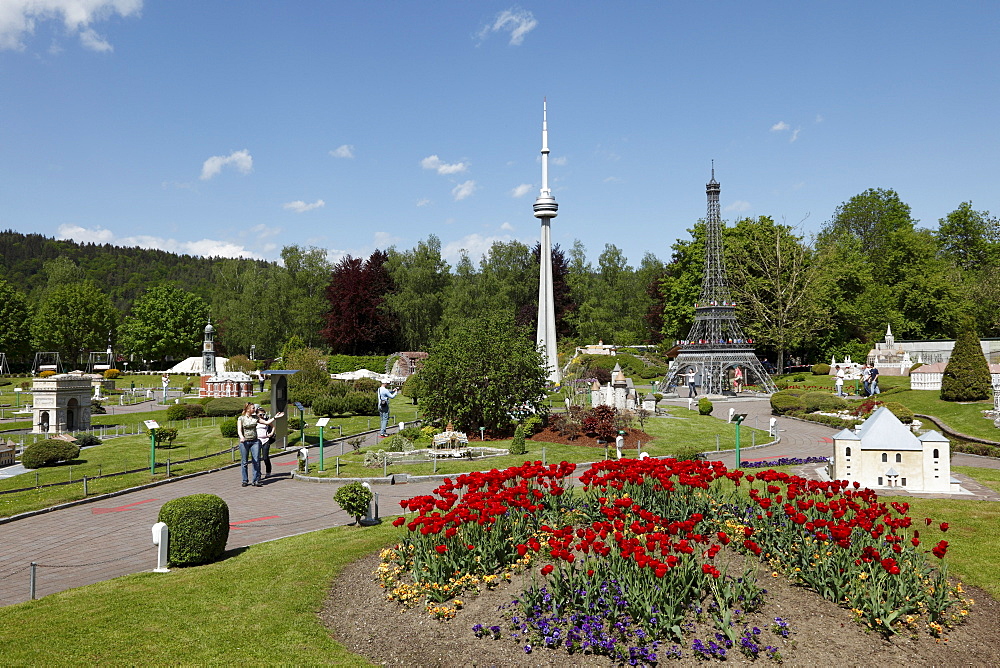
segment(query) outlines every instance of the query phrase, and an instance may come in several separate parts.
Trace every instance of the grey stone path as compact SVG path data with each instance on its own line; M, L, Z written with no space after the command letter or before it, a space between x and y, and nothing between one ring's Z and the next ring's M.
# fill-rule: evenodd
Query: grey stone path
M227 546L231 549L348 523L350 519L331 500L337 486L294 481L288 473L296 463L294 452L272 457L276 477L267 480L262 488L241 487L239 468L229 468L9 522L0 525L0 605L8 605L29 599L29 563L37 561L37 597L131 573L153 570L156 565L156 553L151 541L151 527L156 521L160 506L168 500L195 493L214 493L229 503L232 528ZM742 451L742 460L768 460L783 457L830 456L834 429L813 423L779 418L780 444ZM376 486L381 515L388 516L399 512L399 500L432 491L438 482L418 482L405 484ZM730 406L749 416L744 424L752 426L755 420L765 431L771 415L768 400L742 398L716 404L714 415L725 420ZM1000 461L956 454L954 462L974 466L1000 468ZM731 466L736 462L732 451L713 456ZM675 402L686 407L686 399Z

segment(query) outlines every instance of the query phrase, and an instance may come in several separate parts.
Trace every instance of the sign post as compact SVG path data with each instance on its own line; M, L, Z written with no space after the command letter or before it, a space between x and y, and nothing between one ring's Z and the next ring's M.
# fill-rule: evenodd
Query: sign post
M330 418L328 417L324 417L317 420L316 425L319 429L319 472L324 472L324 435L323 431L329 422Z
M735 442L736 464L736 468L741 468L740 430L740 426L746 417L746 414L737 414L734 416L735 426Z
M155 475L155 445L156 439L155 430L159 428L158 423L154 420L146 420L144 423L150 433L151 442L150 459L150 471L151 475Z
M304 431L305 427L304 414L304 407L302 403L298 402L294 402L295 407L299 410L300 416L300 437L299 446L305 446Z

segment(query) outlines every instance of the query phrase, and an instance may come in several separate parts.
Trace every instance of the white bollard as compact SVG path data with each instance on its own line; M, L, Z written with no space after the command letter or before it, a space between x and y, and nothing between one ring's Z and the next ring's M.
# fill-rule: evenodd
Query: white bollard
M735 413L735 409L733 408L729 408L728 413L727 423L732 423L733 418Z
M153 544L158 546L157 557L157 567L152 571L158 573L165 573L170 572L167 566L168 556L169 532L166 524L162 522L158 522L152 526L152 536Z
M624 440L623 436L619 435L616 438L616 443L617 459L622 459L622 450L624 446Z
M769 433L772 438L776 438L778 430L777 431L776 417L771 417L769 421Z
M639 459L642 460L648 458L649 458L649 456L648 452L641 452L639 456Z
M367 523L374 523L375 519L373 515L372 507L373 503L377 503L377 494L373 493L372 496L372 502L370 502L368 508L366 512L366 516L362 522ZM362 485L371 492L371 485L367 482L363 482ZM377 510L376 513L377 516Z
M689 410L694 410L694 398L690 397L688 399L688 406Z
M398 430L401 431L405 429L405 421L398 423Z

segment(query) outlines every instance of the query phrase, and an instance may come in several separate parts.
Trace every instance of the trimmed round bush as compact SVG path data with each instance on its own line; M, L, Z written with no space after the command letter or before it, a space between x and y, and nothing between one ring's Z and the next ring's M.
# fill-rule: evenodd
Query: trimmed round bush
M812 366L811 371L813 375L828 375L830 372L830 365L826 363L818 363Z
M783 415L795 412L805 412L805 402L798 394L787 391L780 391L775 393L771 397L770 402L773 413L779 415Z
M712 414L713 406L712 402L705 397L701 397L698 402L698 410L701 415L708 415Z
M525 434L525 425L519 424L516 428L511 444L509 447L509 454L514 455L522 455L526 453Z
M221 435L225 438L238 438L238 433L237 418L229 418L222 421L220 425L220 429Z
M818 410L824 412L835 412L846 409L848 405L847 401L843 398L832 394L828 394L818 402Z
M194 494L166 502L160 509L158 521L166 523L169 531L168 560L174 566L189 566L210 563L219 559L224 552L229 533L229 507L223 499L213 494Z
M112 380L119 378L121 375L121 371L117 369L113 368L109 368L103 372L103 376L105 379Z
M912 410L900 403L896 402L885 402L884 406L888 409L904 424L911 424L914 419L914 414Z
M61 462L70 461L79 456L80 448L75 443L53 439L47 439L34 443L26 448L21 457L21 464L27 468L34 469L57 464Z
M205 410L203 405L195 403L183 403L170 406L167 410L166 416L169 421L180 421L202 416Z
M334 499L341 509L354 519L360 525L361 518L366 515L373 496L371 490L367 488L360 482L355 481L339 488L334 495Z
M227 417L239 415L243 410L247 402L246 398L236 397L221 397L212 399L204 405L204 414L209 417Z

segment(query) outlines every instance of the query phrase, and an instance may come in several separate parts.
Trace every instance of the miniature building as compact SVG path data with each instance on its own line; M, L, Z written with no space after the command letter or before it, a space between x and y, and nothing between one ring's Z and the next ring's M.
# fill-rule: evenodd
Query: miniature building
M401 383L406 380L409 376L416 372L421 362L428 357L428 353L415 351L397 353L398 357L392 362L391 368L387 369L387 373L391 382L396 383Z
M200 379L199 397L248 397L254 394L253 379L247 374L242 372L216 371L216 359L214 345L214 328L209 321L204 331L204 338L202 358L202 373Z
M940 391L942 383L943 374L947 365L947 362L939 362L932 364L924 365L910 371L911 385L911 389L918 390L931 390ZM989 368L991 376L991 383L994 387L1000 384L1000 364L990 364Z
M888 408L881 406L855 431L845 429L834 436L834 456L829 466L830 478L855 482L872 489L903 488L910 492L963 492L957 480L952 478L950 470L950 447L948 439L934 430L916 437Z
M887 326L884 342L876 343L874 348L868 354L867 362L879 368L880 374L889 375L905 375L913 364L920 363L929 365L937 363L948 363L954 346L955 340L907 341L896 341L891 331L891 326ZM980 344L987 361L993 363L1000 363L1000 339L981 339Z
M58 374L44 378L34 378L32 387L33 403L32 407L33 419L32 433L55 433L82 431L90 429L92 391L90 378L81 374Z
M611 372L611 380L606 387L602 387L596 380L593 384L591 394L591 406L608 405L620 411L627 410L634 410L637 405L637 394L632 380L626 377L618 363Z
M13 442L0 440L0 467L9 466L15 464L15 446Z

